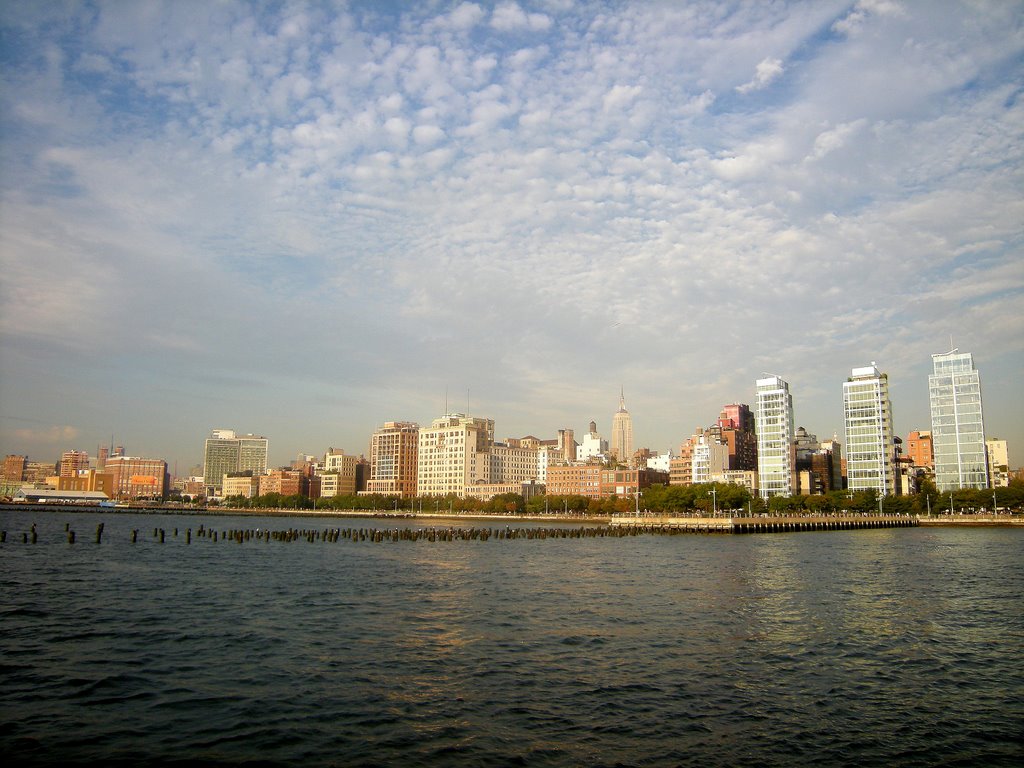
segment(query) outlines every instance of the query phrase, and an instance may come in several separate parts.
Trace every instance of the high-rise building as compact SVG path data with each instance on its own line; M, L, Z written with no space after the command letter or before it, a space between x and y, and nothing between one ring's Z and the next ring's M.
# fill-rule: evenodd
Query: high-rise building
M217 429L211 432L204 445L204 482L208 489L218 492L222 489L223 475L251 470L254 476L265 474L267 469L268 438L249 434L239 437L233 430Z
M756 428L758 444L758 483L760 496L766 499L776 495L791 496L796 490L794 435L792 398L786 381L775 375L756 380Z
M986 440L986 445L990 477L992 487L1008 487L1010 478L1007 441L999 438L990 438Z
M77 476L80 471L84 471L89 469L90 461L88 453L72 450L62 453L59 470L59 477L72 477Z
M10 454L5 457L2 470L2 475L0 475L0 481L14 485L22 483L25 477L25 472L27 464L27 456L23 455L18 455Z
M633 442L632 419L624 404L624 394L620 389L620 403L619 408L613 417L612 426L611 451L619 462L624 463L631 462L633 455Z
M405 497L415 496L417 491L419 425L413 422L397 421L387 422L371 436L370 453L370 475L366 485L366 492L372 494L396 494Z
M843 385L844 416L847 457L847 486L850 491L874 490L881 495L894 495L897 489L892 416L887 374L880 373L873 362L869 367L854 368L851 375Z
M989 486L988 467L985 443L980 376L970 353L961 353L955 348L948 353L932 354L933 372L929 377L929 393L936 487L943 492L964 488L983 489Z
M722 441L729 445L729 470L757 471L757 444L754 415L747 404L735 403L724 406L719 416L718 421Z
M846 462L842 454L842 445L838 438L837 434L834 433L833 438L821 442L821 451L829 454L826 465L830 473L827 484L829 490L842 490L844 487L844 475L843 468ZM822 481L823 487L825 483L823 477ZM819 463L819 467L823 466Z
M491 482L491 448L494 443L494 421L460 414L450 414L433 421L429 428L420 428L418 437L417 494L442 496L453 494L461 498L465 496L467 487L475 484Z

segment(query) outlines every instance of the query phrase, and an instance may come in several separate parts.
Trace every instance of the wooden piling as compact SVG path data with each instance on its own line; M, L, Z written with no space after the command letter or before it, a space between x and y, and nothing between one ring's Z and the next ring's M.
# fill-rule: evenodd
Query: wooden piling
M75 532L71 530L68 530L68 543L70 544L74 544L75 542Z
M97 525L96 534L96 543L100 545L104 526L102 522Z

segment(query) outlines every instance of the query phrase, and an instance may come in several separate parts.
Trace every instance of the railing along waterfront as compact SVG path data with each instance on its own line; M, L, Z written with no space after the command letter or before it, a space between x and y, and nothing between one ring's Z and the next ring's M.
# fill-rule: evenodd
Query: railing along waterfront
M610 525L616 527L633 527L650 531L674 529L697 533L756 533L908 527L919 525L919 520L916 516L904 515L847 515L780 515L730 516L726 515L697 517L691 516L623 515L611 517Z

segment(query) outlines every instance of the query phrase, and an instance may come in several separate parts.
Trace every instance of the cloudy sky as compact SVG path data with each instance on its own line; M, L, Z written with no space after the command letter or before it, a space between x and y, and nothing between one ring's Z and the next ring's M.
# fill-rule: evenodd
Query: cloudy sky
M69 448L94 452L112 439L133 454L165 458L182 473L201 460L203 440L213 427L267 435L274 465L333 447L365 453L372 430L388 419L428 423L449 408L496 419L498 437L583 432L592 418L606 436L623 387L637 443L664 452L735 401L753 403L755 378L773 372L791 383L797 422L823 437L842 432L842 384L852 368L876 362L890 377L897 433L928 427L927 379L932 352L971 351L982 374L988 434L1009 439L1012 464L1024 460L1024 163L1024 6L1015 2L810 1L785 3L661 2L185 2L25 2L0 4L0 450L51 460Z

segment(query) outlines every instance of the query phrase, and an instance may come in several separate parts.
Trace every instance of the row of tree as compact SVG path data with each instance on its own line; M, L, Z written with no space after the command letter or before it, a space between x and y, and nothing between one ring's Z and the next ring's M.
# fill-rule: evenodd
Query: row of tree
M986 490L962 490L939 494L931 480L924 480L918 494L880 498L875 491L835 491L822 495L800 495L763 500L740 485L716 483L686 486L656 485L643 490L639 498L617 497L594 499L581 496L536 496L526 500L520 494L502 494L486 500L449 496L407 498L385 495L358 496L348 495L313 500L299 495L284 496L274 493L252 498L238 496L226 498L221 504L232 508L265 509L366 510L392 514L439 513L474 513L516 515L566 514L584 516L604 516L641 512L653 514L778 513L827 513L848 512L927 515L953 512L991 511L993 507L1017 511L1024 509L1024 481L1014 479L1008 487Z

